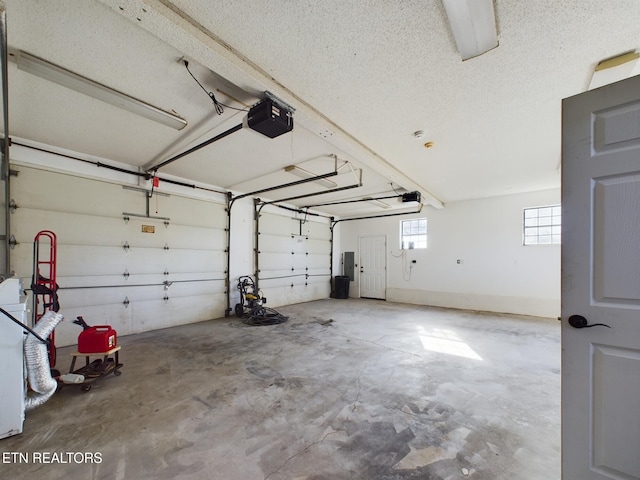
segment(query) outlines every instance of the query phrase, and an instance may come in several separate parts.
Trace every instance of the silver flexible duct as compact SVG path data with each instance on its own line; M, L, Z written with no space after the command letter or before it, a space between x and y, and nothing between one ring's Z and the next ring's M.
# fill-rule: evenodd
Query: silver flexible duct
M32 335L28 335L25 341L24 348L24 352L27 368L27 375L30 387L35 393L35 395L28 395L25 399L25 410L29 411L45 403L55 392L57 388L57 381L51 377L47 346ZM51 311L47 311L37 323L33 329L40 337L47 338L53 331L57 325L63 318L61 314Z

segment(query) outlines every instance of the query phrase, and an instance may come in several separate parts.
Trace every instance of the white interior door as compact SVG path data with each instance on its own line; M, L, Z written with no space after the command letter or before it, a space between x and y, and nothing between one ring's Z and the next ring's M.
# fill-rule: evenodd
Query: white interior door
M386 299L386 236L367 236L365 237L360 237L360 275L359 279L360 285L360 297L378 299Z
M640 75L631 79L566 99L563 103L563 174L562 197L563 212L562 263L562 469L564 480L640 480ZM573 316L573 321L609 325L575 329L568 321Z

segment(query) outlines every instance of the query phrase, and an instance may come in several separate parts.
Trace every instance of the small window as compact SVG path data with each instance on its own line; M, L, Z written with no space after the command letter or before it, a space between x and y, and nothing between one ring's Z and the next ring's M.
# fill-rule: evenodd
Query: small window
M401 221L400 230L400 237L401 249L412 249L427 248L427 218L422 218L420 219L414 219Z
M523 225L524 245L538 245L561 244L561 205L555 205L553 206L537 207L524 209L523 220Z

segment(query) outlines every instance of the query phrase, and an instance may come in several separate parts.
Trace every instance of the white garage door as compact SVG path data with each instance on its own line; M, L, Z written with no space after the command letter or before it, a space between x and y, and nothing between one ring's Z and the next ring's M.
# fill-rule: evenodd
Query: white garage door
M122 335L200 321L223 316L226 305L224 281L226 264L225 243L226 212L223 198L219 203L174 195L155 195L149 199L147 216L147 193L112 183L20 166L18 177L12 178L11 195L18 207L11 217L11 231L18 243L11 252L11 267L22 278L26 289L30 285L33 269L33 244L36 234L42 230L52 230L57 236L57 280L61 311L66 320L56 330L56 343L60 346L76 343L81 328L71 323L79 314L91 325L110 325ZM154 217L168 217L167 221L149 217Z
M259 220L258 251L259 287L267 298L267 305L277 306L327 298L330 293L330 257L332 245L329 220L325 218L300 215L295 218L289 213L280 214L276 211L265 213L263 209Z

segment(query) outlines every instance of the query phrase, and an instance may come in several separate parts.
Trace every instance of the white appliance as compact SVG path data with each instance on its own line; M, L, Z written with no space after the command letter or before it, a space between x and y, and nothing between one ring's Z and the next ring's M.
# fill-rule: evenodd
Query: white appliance
M23 425L25 408L25 384L26 372L24 358L24 330L4 314L0 312L0 439L21 433ZM9 278L0 282L0 307L21 322L26 325L27 319L26 304L23 300L21 280L17 278Z

